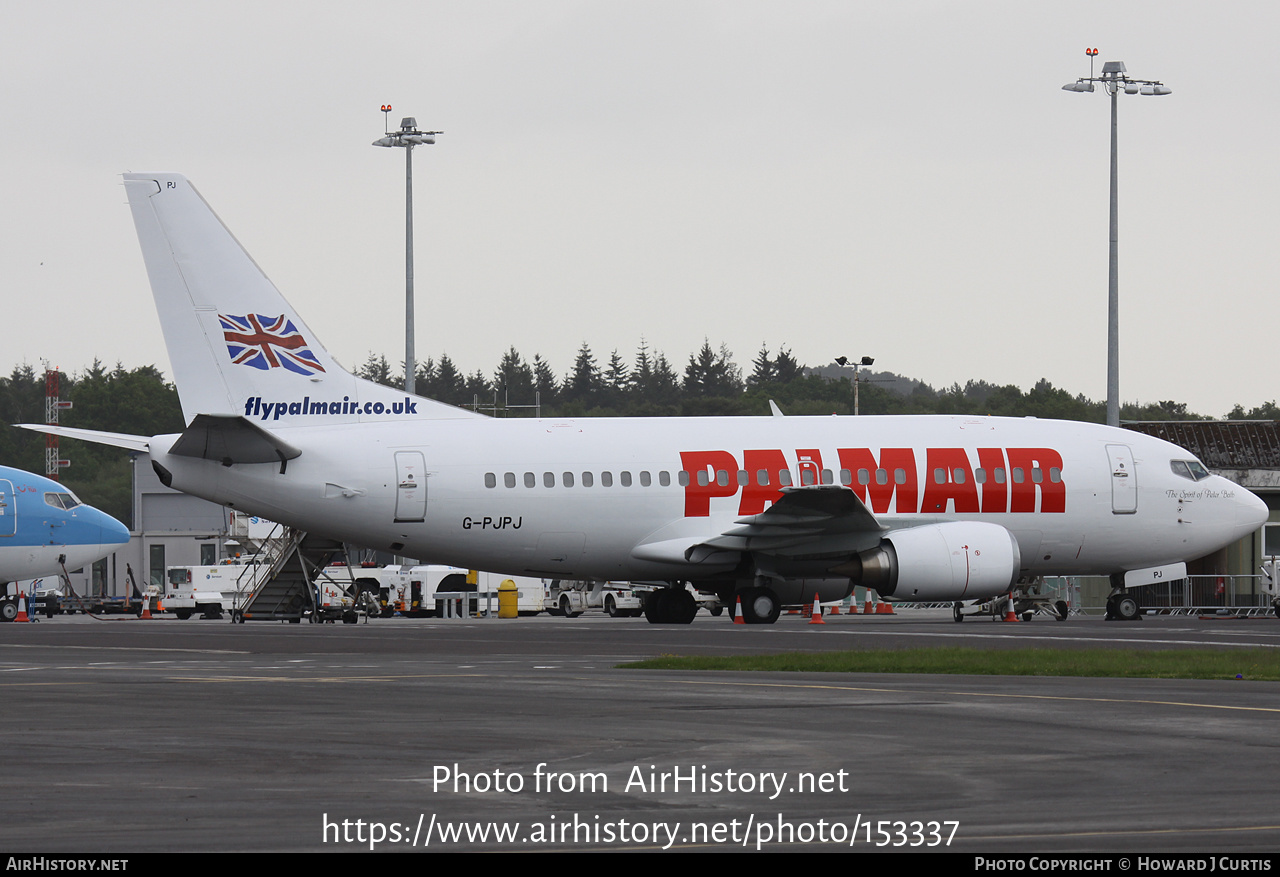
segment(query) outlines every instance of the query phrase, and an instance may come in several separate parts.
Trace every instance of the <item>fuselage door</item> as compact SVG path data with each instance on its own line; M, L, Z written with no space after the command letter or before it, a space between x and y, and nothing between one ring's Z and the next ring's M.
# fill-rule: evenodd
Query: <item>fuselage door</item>
M395 455L397 484L396 495L395 522L419 522L424 520L427 498L427 489L424 454L418 451L397 451Z
M12 482L0 478L0 537L15 535L17 522L17 501Z
M1130 448L1124 445L1106 445L1111 471L1112 505L1114 514L1136 514L1137 494L1136 473Z

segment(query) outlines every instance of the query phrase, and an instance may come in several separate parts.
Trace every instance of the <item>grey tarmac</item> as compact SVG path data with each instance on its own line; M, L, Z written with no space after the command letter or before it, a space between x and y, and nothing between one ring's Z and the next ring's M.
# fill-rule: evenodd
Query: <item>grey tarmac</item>
M0 626L0 695L3 699L0 849L40 852L423 850L423 829L433 831L428 849L607 850L942 850L991 853L1106 852L1248 853L1277 849L1275 729L1280 721L1280 683L861 674L697 673L614 669L617 663L664 654L747 654L805 650L963 645L978 647L1280 647L1280 621L1214 622L1155 616L1127 625L1080 617L1013 624L950 620L950 613L924 611L889 617L835 617L820 627L787 615L775 626L739 626L701 614L687 627L599 617L453 621L382 619L354 626L70 618ZM445 826L506 826L510 837L445 835ZM432 786L442 767L466 776L469 786ZM783 789L741 777L780 777Z

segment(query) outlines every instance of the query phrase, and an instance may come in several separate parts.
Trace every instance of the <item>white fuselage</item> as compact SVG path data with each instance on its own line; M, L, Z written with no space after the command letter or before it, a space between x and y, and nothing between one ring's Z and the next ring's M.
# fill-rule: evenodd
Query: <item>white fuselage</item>
M728 572L713 561L699 565L643 546L688 544L730 531L737 519L765 511L778 495L779 479L795 484L847 484L888 531L950 521L984 521L1004 526L1016 539L1024 575L1107 574L1198 558L1258 528L1267 511L1255 496L1216 475L1195 480L1175 473L1170 461L1195 459L1177 446L1141 434L1090 424L1030 419L959 417L736 417L560 420L468 419L273 428L274 433L303 451L281 471L279 463L223 466L211 461L165 454L176 436L153 438L152 457L172 474L175 488L310 531L435 562L508 573L622 580L691 579ZM772 567L783 574L812 575L825 562L811 551L773 551ZM864 548L874 547L881 534L866 533Z

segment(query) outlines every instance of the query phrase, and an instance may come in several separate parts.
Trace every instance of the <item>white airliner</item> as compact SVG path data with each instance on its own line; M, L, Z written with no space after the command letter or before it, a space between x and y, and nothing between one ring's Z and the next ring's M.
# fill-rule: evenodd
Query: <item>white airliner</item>
M683 582L716 592L731 606L739 596L747 622L772 623L782 602L840 599L859 582L894 600L962 601L991 598L1043 575L1112 575L1111 614L1132 618L1139 610L1124 588L1185 575L1185 564L1258 529L1267 517L1266 505L1247 491L1209 472L1187 450L1137 433L1085 423L984 417L790 417L493 419L362 380L342 370L184 176L126 173L124 180L188 426L182 434L145 437L32 426L148 452L162 481L176 489L318 534L421 559L508 574L671 584L648 603L650 622L688 623L697 607Z
M75 569L98 560L129 541L129 532L123 524L98 509L84 504L65 486L51 479L8 467L0 467L0 598L8 583L57 573L63 567ZM9 613L16 614L16 604L4 600L0 605L0 618L11 620Z

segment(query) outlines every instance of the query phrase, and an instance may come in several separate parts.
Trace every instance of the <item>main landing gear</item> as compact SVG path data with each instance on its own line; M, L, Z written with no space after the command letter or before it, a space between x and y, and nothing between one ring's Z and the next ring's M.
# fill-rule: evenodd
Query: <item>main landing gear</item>
M779 599L771 588L760 586L755 586L741 590L736 596L741 600L742 613L744 622L748 624L772 624L776 622L780 614L781 606Z
M650 592L644 602L644 615L650 624L691 624L698 609L697 602L685 586L681 585L671 587L661 588Z

